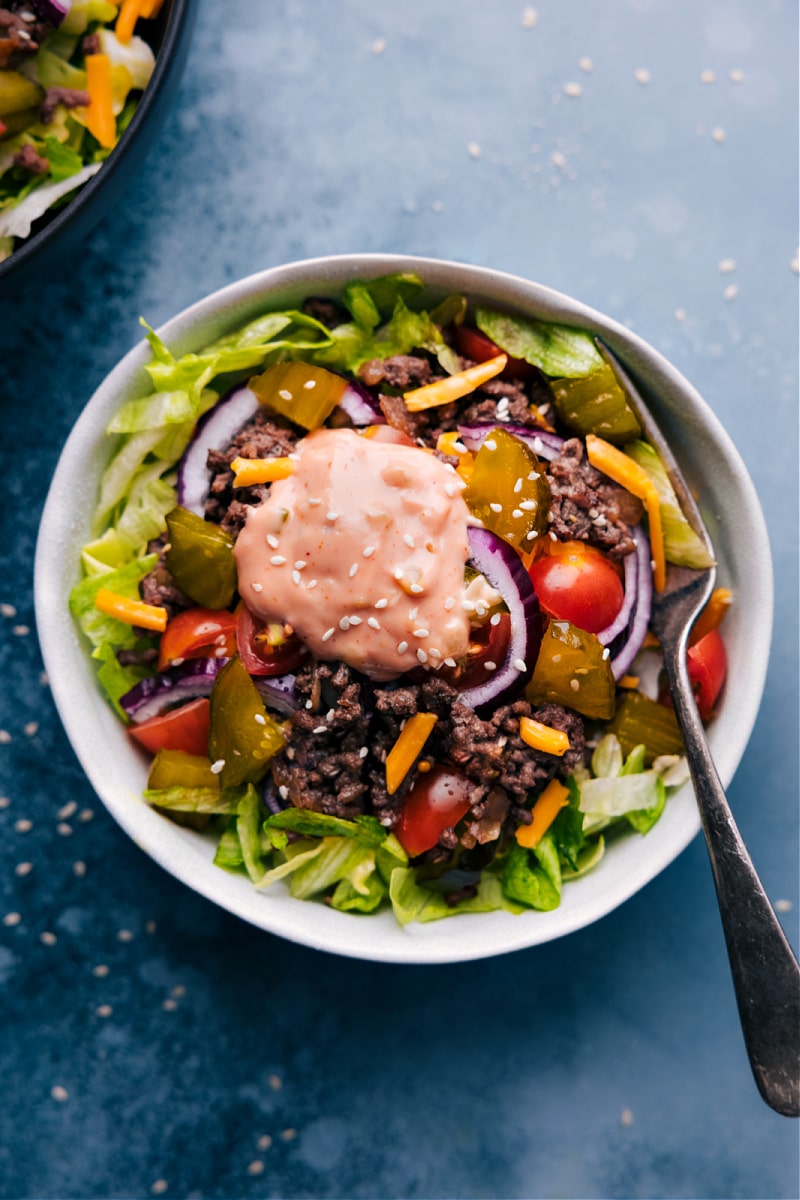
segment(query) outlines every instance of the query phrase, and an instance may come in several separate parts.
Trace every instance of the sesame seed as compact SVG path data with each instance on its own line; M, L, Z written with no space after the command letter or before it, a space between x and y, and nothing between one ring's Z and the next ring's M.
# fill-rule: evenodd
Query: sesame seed
M582 84L575 82L568 82L564 84L563 89L564 94L573 98L577 98L581 96L583 92Z
M376 548L375 546L370 545L366 546L362 552L362 556L367 559L371 557L375 554Z
M777 913L787 913L791 911L793 906L791 901L787 899L777 899L774 906Z
M503 507L500 503L492 502L489 506L492 512L498 514L502 512Z
M534 481L539 479L540 473L536 471L532 471L528 474L527 479L529 481Z
M134 939L134 935L132 931L125 929L118 930L117 937L118 941L125 943L129 943Z
M523 482L522 477L519 477L516 481L513 489L514 493L518 493L522 490Z
M406 652L408 648L408 641L402 641L397 644L397 653L402 654Z
M225 764L225 759L219 759L212 763L210 769L213 774L217 775L221 773L224 768Z
M17 615L17 609L12 604L4 603L0 605L0 613L3 617L11 619Z
M307 501L308 506L314 506L312 507L320 506L322 502L320 498L309 498Z
M421 594L425 591L422 585L418 583L410 584L409 591L413 594Z
M311 390L316 387L316 380L312 379L308 379L303 385L304 389Z
M452 610L456 602L454 597L450 596L445 599L444 608L449 611Z
M607 646L603 651L601 656L604 662L609 658L610 654L610 650Z
M515 508L511 513L512 519L521 519L523 515L523 511L519 508Z
M493 671L497 669L497 664L493 661L489 660L484 663L484 668L488 671Z
M414 539L412 535L408 533L403 535L403 540L406 546L411 549L415 549L415 543Z
M357 574L359 567L359 563L353 563L349 570L349 577L352 578Z
M32 821L26 818L23 818L16 821L14 825L15 831L19 833L28 833L33 827Z
M109 967L105 964L97 964L92 970L93 975L98 978L103 978L109 975Z
M350 628L350 618L346 616L343 616L338 623L341 630L346 631Z
M509 398L506 396L502 396L498 401L496 407L496 411L498 414L506 411L509 407Z
M257 1143L257 1147L260 1151L264 1151L270 1148L272 1144L272 1138L269 1134L259 1136Z
M160 1195L167 1191L168 1187L167 1181L163 1179L157 1179L151 1186L150 1190L152 1195Z
M374 629L380 630L381 626L377 619L371 616L367 620L367 625Z
M280 796L282 800L287 800L289 796L289 791L287 785L280 785L278 790Z
M456 667L456 662L454 658L449 656L444 659L444 664L449 667Z
M403 579L403 570L399 567L395 567L393 573L394 578L399 581Z
M359 751L359 758L364 759L368 756L369 751L367 746L362 746Z
M318 583L317 578L310 580L306 586L308 590L312 590L317 587Z
M715 127L712 131L711 136L713 140L719 144L725 143L726 135L724 130L720 127Z
M538 14L536 9L532 6L526 6L523 10L521 22L523 28L529 29L533 29L536 25L538 21Z
M356 615L350 615L349 621L351 626L359 626L362 622L362 618Z
M329 627L323 634L321 640L326 643L333 635L335 631L334 627Z
M501 615L499 612L492 615L490 619L490 625L495 626L499 624L501 619Z
M636 81L643 86L649 84L652 78L651 73L647 68L637 68L634 73L634 77Z
M333 523L338 519L340 514L334 511L330 511L326 513L326 520Z
M524 660L520 658L514 659L512 664L517 671L523 673L528 669Z
M429 630L426 628L418 628L413 631L413 636L420 638L425 638L429 636Z
M549 531L549 535L550 539L554 542L557 541L557 537L554 531L550 530L552 531Z
M315 727L312 731L315 735L316 734L328 733L328 727L324 725Z
M32 870L34 865L30 862L20 862L15 867L15 874L19 877L26 877Z
M50 931L43 931L40 935L39 939L42 944L49 946L55 945L57 941L56 935Z
M38 722L32 721L25 724L23 731L26 736L30 737L34 736L38 732L39 726Z
M273 549L279 549L279 539L275 535L271 534L267 534L266 537L267 544Z
M299 586L301 580L301 576L298 570L294 569L291 574L292 583Z
M164 1011L176 1011L178 1007L177 1001L171 998L168 998L163 1001L161 1006Z
M262 1174L265 1168L264 1164L262 1160L257 1159L250 1162L247 1167L247 1173L252 1176L256 1176Z
M69 1094L66 1088L59 1085L55 1085L51 1088L50 1095L55 1101L63 1103L69 1098Z
M388 603L388 598L381 598L375 602L374 607L379 610L387 607Z
M261 593L263 589L262 583L256 582L252 582L251 585L253 591L257 593Z
M455 495L456 489L455 485L451 483L447 483L444 489L447 496L451 498Z
M94 818L94 814L93 810L89 809L82 809L78 815L78 819L83 823L90 821Z
M10 797L0 797L0 809L4 809L9 807L11 803Z
M21 915L17 912L9 912L3 918L3 924L8 927L16 927L21 921Z
M107 1018L111 1016L113 1012L112 1006L105 1004L97 1007L95 1011L96 1015L102 1018Z
M736 267L736 261L730 258L722 259L718 264L718 271L723 274L735 271Z
M293 393L287 389L280 389L278 393L279 397L287 401L293 399Z
M277 566L283 565L287 562L285 556L279 555L273 555L270 559L271 564Z
M486 439L483 444L491 451L497 450L497 444L496 440L492 439Z
M0 730L0 744L9 744L12 740L11 734L5 730Z
M572 690L577 692L580 687L580 682L574 678L570 680L570 686Z
M425 664L428 660L428 656L426 652L420 648L416 650L416 655L420 663Z
M266 717L261 713L255 713L254 718L255 722L262 726L266 726Z
M74 801L70 801L59 809L56 816L61 820L66 820L73 816L77 810L77 803Z
M414 606L409 610L408 614L408 618L411 623L416 620L418 613L418 606Z
M487 606L480 602L476 602L475 607L475 611L477 616L481 617L485 616L488 611Z

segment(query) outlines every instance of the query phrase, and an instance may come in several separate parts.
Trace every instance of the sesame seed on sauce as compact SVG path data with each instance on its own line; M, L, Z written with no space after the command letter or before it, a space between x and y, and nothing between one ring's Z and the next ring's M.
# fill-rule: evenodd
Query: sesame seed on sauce
M397 646L397 651L399 654L403 654L407 651L408 647L408 641L400 641Z
M376 630L380 630L381 626L377 619L371 616L367 620L367 625L371 628Z
M380 598L375 602L374 607L377 609L385 609L388 604L388 598Z
M449 656L443 660L445 665L452 668L456 667L456 663L455 659Z
M352 578L357 574L359 567L359 563L353 563L349 569L349 577Z
M403 570L399 567L395 567L393 573L393 577L398 581L402 580L404 576Z
M272 555L269 562L273 565L278 566L284 565L286 562L285 556L279 555Z
M403 540L406 546L411 549L415 549L415 541L412 535L408 533L403 535Z
M417 638L425 638L429 636L429 630L426 628L418 628L413 631L413 636Z
M322 502L320 498L309 498L307 501L308 506L315 507L320 506Z
M362 552L363 557L367 559L371 558L376 552L376 546L370 545L364 548Z
M273 549L277 550L279 547L279 540L276 536L272 534L268 534L266 537L267 544Z
M347 631L350 627L350 618L347 616L343 616L339 622L339 628L344 631Z
M409 590L413 595L421 594L425 591L422 585L418 583L414 583L410 585Z
M328 511L326 514L326 518L329 522L334 523L339 518L340 514L334 511Z
M300 559L295 562L294 566L296 570L302 570L306 568L307 564L304 560Z
M362 622L362 618L356 615L351 615L349 619L351 626L359 626Z
M299 586L301 580L301 576L298 570L294 569L291 574L291 578L293 583Z
M326 643L333 635L335 631L334 627L329 627L322 635L321 640Z
M428 660L428 656L426 652L420 648L416 650L416 655L420 664L425 664Z
M263 588L262 584L258 582L254 581L251 585L253 591L257 593L262 592Z
M317 587L318 583L318 579L311 579L307 585L307 590L311 590Z
M456 602L454 597L451 596L446 598L444 605L445 609L449 611L455 607Z

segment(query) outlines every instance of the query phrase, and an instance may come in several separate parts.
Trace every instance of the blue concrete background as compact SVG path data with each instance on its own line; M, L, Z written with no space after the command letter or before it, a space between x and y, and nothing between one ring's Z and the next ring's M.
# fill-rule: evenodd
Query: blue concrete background
M198 0L197 32L174 111L129 192L74 261L0 299L0 403L4 420L0 646L0 888L0 1194L4 1197L642 1197L797 1198L797 1126L766 1109L753 1086L742 1044L705 851L699 840L644 891L594 927L529 952L464 966L406 969L341 960L280 942L219 911L163 873L116 828L83 779L50 701L33 632L31 569L37 522L54 462L76 416L106 372L139 337L139 314L156 325L205 293L252 270L319 253L388 250L449 257L510 270L566 291L627 323L669 356L702 392L728 428L755 479L770 529L778 585L774 650L761 717L729 797L766 888L797 946L798 867L797 790L797 11L788 0L539 0L534 10L515 0L271 0Z

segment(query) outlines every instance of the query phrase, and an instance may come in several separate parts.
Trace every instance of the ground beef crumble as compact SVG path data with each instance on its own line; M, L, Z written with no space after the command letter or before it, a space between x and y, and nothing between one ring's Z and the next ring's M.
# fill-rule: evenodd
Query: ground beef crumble
M564 442L559 457L549 465L548 472L551 490L551 504L549 514L550 529L559 540L579 540L588 542L603 550L613 559L620 560L635 549L631 528L642 518L642 503L624 489L612 483L588 462L583 443L575 437Z
M209 450L207 463L210 473L210 489L205 504L205 519L221 525L223 530L235 538L243 526L249 507L260 504L268 493L268 485L257 485L247 488L233 489L233 474L230 465L234 458L269 458L286 456L293 451L302 434L296 427L279 415L260 407L255 414L242 428L225 451Z

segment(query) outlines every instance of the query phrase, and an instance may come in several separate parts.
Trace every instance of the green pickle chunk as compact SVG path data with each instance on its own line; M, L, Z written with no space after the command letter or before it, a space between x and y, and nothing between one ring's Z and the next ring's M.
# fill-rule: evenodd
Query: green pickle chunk
M616 684L605 649L595 635L582 630L567 621L551 620L544 635L533 675L526 689L526 698L534 705L552 702L571 708L592 719L609 720L615 713Z
M218 526L179 506L172 510L166 517L170 547L166 554L166 563L178 588L199 605L213 609L227 608L232 602L237 587L237 576L233 550L233 540Z
M226 665L217 677L210 698L210 722L209 753L223 788L258 782L266 772L270 759L285 747L285 737L280 727L268 714L257 689L246 669L237 655Z
M499 427L490 432L477 454L469 483L463 494L470 511L489 529L522 552L531 550L536 538L546 530L551 493L543 466L530 448L520 439Z
M339 402L348 385L345 379L322 367L299 361L275 363L261 374L251 379L248 385L266 407L310 431L321 427Z
M637 745L645 746L644 763L649 767L655 758L664 755L683 755L684 748L677 720L671 707L657 702L637 691L630 691L625 694L620 701L613 719L606 731L615 734L619 740L623 755L628 756Z
M641 436L641 428L610 365L606 364L584 378L565 378L553 380L550 385L558 415L568 428L582 436L592 433L614 444L620 445L627 441Z

